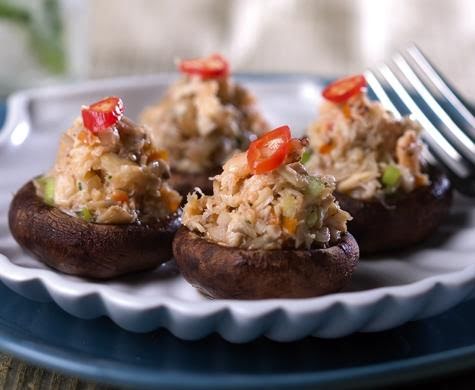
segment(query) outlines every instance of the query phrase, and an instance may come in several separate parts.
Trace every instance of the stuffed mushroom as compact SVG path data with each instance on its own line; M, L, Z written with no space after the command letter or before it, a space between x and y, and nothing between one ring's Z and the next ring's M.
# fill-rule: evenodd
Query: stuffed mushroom
M401 248L414 244L431 235L447 214L451 203L451 187L447 178L434 167L429 167L422 159L423 144L420 139L421 127L408 116L398 120L378 102L369 100L365 92L366 82L362 74L339 80L326 87L323 92L324 101L321 107L319 118L308 130L313 155L307 157L306 167L313 173L334 175L337 181L335 195L343 207L351 213L354 219L349 225L349 229L358 241L361 251L368 253Z
M245 150L250 141L267 130L267 125L257 108L254 96L244 87L234 82L230 76L229 65L225 59L217 54L205 58L184 60L178 64L182 77L171 86L164 97L160 102L145 109L141 116L141 122L149 128L153 145L170 151L171 183L183 196L199 187L205 193L212 193L212 184L209 178L219 173L222 165L237 150Z
M355 240L347 231L346 226L351 216L340 208L332 194L335 184L332 176L310 176L299 160L306 140L291 139L289 127L284 126L266 134L252 143L248 151L236 154L224 165L222 174L213 177L213 195L207 195L197 192L189 195L183 211L183 226L178 230L173 243L175 259L184 277L204 294L216 298L248 299L312 297L339 291L348 283L358 261L359 250Z
M167 182L170 174L165 151L152 145L143 127L136 125L123 115L124 109L121 99L113 96L82 108L82 114L62 136L54 167L47 173L25 184L14 196L9 212L9 224L14 237L22 247L30 251L46 264L64 273L100 279L105 279L132 272L153 268L170 258L172 254L171 243L175 232L180 225L179 208L181 197Z

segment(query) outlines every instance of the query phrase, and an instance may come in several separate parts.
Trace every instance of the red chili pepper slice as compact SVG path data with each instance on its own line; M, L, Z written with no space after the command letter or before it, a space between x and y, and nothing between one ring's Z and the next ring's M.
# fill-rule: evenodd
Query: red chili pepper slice
M255 174L261 174L272 171L280 166L284 163L289 150L289 145L291 138L290 128L287 126L282 126L265 134L261 137L251 143L247 152L247 159L250 170Z
M209 79L216 78L225 77L229 75L229 64L225 58L218 54L214 54L204 58L200 58L184 60L180 61L178 66L180 71L185 74L190 75L195 75L199 76L203 79Z
M323 90L322 94L324 98L335 103L341 103L346 101L353 96L359 93L366 85L366 78L362 75L355 75L340 79L335 81L331 83Z
M112 96L103 99L88 106L83 107L81 111L84 126L93 133L97 133L103 131L112 126L120 120L125 110L123 102L119 97Z

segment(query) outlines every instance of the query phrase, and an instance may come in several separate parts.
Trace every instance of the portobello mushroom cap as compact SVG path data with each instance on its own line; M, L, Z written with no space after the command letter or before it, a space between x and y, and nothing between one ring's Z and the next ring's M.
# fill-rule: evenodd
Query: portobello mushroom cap
M221 169L214 170L204 173L193 173L177 171L172 169L170 178L168 181L169 185L181 194L183 197L183 202L186 202L186 197L188 194L194 192L195 187L199 187L205 195L211 195L213 192L213 183L209 178L214 176L220 173Z
M186 280L204 294L213 298L236 299L299 298L312 297L339 291L348 283L358 262L359 254L358 244L350 233L344 234L336 245L323 249L297 250L249 250L224 246L208 241L185 227L180 227L173 242L173 251L178 267Z
M335 196L339 202L341 208L349 212L354 219L348 222L348 229L355 237L362 253L368 254L407 247L417 243L431 235L441 223L448 213L452 199L452 189L448 178L441 172L433 168L429 172L431 182L429 186L420 187L407 194L398 194L393 197L388 197L382 202L378 200L364 201L352 198L341 193L335 192Z
M101 224L89 223L79 218L68 215L57 208L49 206L37 195L33 182L29 181L17 192L12 201L9 211L9 225L14 238L24 248L29 250L41 261L49 266L67 274L98 279L109 279L121 275L151 269L170 259L172 255L172 241L174 234L180 225L180 216L175 213L166 218L153 223L141 224Z

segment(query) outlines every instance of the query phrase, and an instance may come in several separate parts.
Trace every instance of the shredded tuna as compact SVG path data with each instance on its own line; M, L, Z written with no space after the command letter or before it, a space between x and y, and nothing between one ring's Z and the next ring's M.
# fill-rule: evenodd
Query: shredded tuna
M62 137L54 167L43 179L54 180L54 205L71 215L85 217L92 222L110 224L121 224L139 222L146 222L164 217L176 211L180 205L181 197L177 192L170 188L166 181L170 175L166 151L153 147L143 127L138 126L124 117L112 127L96 135L84 128L82 119L78 118ZM43 196L42 186L37 184L38 195Z
M190 77L186 76L179 80L170 88L162 101L157 104L145 109L141 116L141 122L150 128L152 141L156 147L163 148L170 151L170 163L173 170L198 173L213 171L231 157L236 150L243 150L247 148L250 139L263 133L268 127L265 121L257 110L255 100L248 90L233 82L230 78L202 80L198 77Z
M297 162L286 164L271 172L259 175L252 175L247 165L246 153L238 153L225 164L221 174L213 178L214 195L208 196L198 193L188 195L187 203L184 208L183 217L183 225L200 234L207 239L222 245L250 249L272 249L326 247L338 241L342 233L347 231L346 223L352 217L340 208L332 194L335 187L334 178L330 176L316 177L309 175L303 165Z
M383 196L386 192L382 182L383 172L390 165L397 167L401 175L397 187L392 187L390 191L401 190L408 193L415 188L429 184L428 176L422 172L421 157L423 146L420 140L421 127L408 117L398 120L378 102L372 102L362 93L341 104L325 101L321 108L320 117L308 130L311 146L314 153L306 166L311 172L334 175L337 180L337 190L358 199L371 199Z

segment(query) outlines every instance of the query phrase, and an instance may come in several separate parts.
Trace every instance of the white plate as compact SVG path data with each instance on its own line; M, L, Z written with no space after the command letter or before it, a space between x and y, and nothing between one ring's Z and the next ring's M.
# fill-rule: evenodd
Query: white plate
M245 342L264 335L274 340L289 341L312 335L323 337L340 337L356 331L377 331L397 326L407 321L437 314L473 295L475 284L475 202L457 196L450 216L434 237L415 249L372 260L362 260L350 285L345 292L313 299L247 301L206 299L183 280L171 263L151 272L100 283L60 274L44 266L22 250L11 237L7 223L8 206L13 192L29 179L47 169L53 162L59 135L78 113L81 105L112 93L124 97L128 115L135 118L142 108L158 99L175 75L160 75L149 77L129 78L92 82L85 84L27 91L14 95L8 102L8 118L0 137L0 279L14 291L37 300L52 300L69 313L84 318L106 315L125 329L142 332L164 327L182 339L199 339L215 331L231 342ZM255 92L267 117L275 125L287 123L296 131L302 131L315 116L322 83L320 79L303 76L241 76L240 80Z

